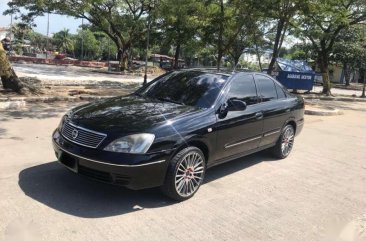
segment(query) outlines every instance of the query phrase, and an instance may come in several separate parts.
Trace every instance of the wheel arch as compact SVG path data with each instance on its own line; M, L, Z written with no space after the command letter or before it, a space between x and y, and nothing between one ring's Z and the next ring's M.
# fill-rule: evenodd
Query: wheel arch
M210 150L208 146L203 140L195 139L191 139L186 141L185 142L180 144L173 153L172 156L172 158L178 153L185 148L190 147L195 147L201 150L204 155L206 163L206 165L208 161L210 156Z
M294 129L295 135L296 133L297 125L295 119L296 118L292 118L288 120L287 120L284 125L282 129L287 125L292 125L292 126Z

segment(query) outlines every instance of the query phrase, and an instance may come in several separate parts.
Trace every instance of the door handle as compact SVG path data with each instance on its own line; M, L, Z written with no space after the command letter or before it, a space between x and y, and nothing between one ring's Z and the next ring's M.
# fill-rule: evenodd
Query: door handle
M258 120L262 119L263 117L263 113L261 112L259 112L255 114L255 118Z

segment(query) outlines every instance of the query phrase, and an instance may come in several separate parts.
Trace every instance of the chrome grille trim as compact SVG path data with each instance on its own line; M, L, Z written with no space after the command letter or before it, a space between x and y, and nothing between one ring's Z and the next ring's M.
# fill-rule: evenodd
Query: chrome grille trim
M63 137L69 141L82 146L96 149L104 140L107 136L106 134L87 129L76 125L67 120L63 124L62 128L61 133ZM72 133L74 130L78 130L78 134L76 138L72 138Z

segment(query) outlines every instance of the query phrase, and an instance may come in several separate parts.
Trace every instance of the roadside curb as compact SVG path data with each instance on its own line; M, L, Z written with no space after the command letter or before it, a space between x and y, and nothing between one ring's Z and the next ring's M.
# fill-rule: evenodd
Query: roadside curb
M335 109L333 110L305 110L305 115L315 115L324 116L328 116L343 115L343 112L339 110Z
M83 95L76 97L72 96L68 97L68 96L45 97L16 97L4 98L0 98L0 110L18 109L21 108L25 107L28 103L50 103L60 101L74 102L79 101L88 101L99 100L113 97L115 96L90 96Z
M302 95L302 97L306 100L318 100L333 101L337 101L354 102L366 102L366 99L354 97L332 97L322 96L324 97L318 96L306 96Z
M322 108L318 108L310 107L309 109L305 108L305 112L303 112L307 115L327 116L333 116L341 115L345 114L341 111L335 108L330 107Z

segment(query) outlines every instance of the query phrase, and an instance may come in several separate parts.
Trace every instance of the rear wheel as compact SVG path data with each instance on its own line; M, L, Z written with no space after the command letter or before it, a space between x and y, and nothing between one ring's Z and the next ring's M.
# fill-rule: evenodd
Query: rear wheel
M182 201L190 198L196 193L203 181L205 173L206 165L205 158L201 150L195 147L187 147L175 155L172 160L169 167L164 185L161 188L164 194L173 199L178 201Z
M274 156L280 159L283 159L287 157L290 153L292 149L294 143L295 131L293 126L289 124L284 127L278 140L276 144L272 149L272 154L273 152Z

